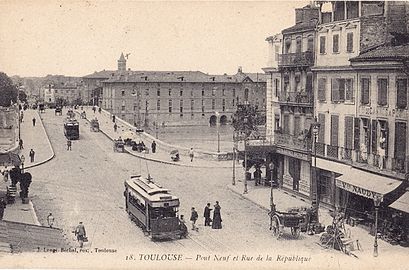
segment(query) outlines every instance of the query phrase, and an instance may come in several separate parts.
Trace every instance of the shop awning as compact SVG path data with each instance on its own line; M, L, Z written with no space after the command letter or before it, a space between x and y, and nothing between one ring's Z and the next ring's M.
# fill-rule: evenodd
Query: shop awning
M409 191L408 191L404 194L398 199L390 205L388 206L390 207L399 210L403 212L409 213Z
M329 160L318 158L316 158L318 168L323 169L329 171L335 172L340 174L344 174L350 170L351 168L351 166L337 162ZM314 157L313 159L313 166L314 164Z
M383 200L383 196L399 187L402 183L402 181L397 180L367 172L354 168L350 167L348 170L344 170L344 174L336 178L336 186L347 191L354 193L358 195L372 199L376 196L380 196Z

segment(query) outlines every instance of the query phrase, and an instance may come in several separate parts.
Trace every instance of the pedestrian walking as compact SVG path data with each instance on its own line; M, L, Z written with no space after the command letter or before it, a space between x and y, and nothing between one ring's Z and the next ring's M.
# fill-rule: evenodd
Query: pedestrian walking
M54 220L55 220L52 214L53 213L49 213L49 215L47 217L47 221L50 228L52 228L54 224Z
M6 165L4 169L2 172L1 172L3 176L4 182L8 182L9 178L9 171Z
M113 127L114 128L114 132L117 132L117 127L118 127L116 123L115 123Z
M210 217L211 213L212 210L214 210L210 208L210 203L207 203L206 207L204 209L204 215L205 221L204 226L211 226L211 224L210 224L212 220Z
M257 166L256 169L253 174L254 176L255 182L255 186L258 186L259 185L261 181L261 177L262 173L260 168L261 167Z
M19 142L19 146L20 150L23 149L24 149L23 144L23 140L20 138Z
M98 110L99 113L103 112L102 111L101 107L99 107Z
M116 116L114 114L112 117L112 120L115 124L116 120Z
M83 247L83 243L87 241L86 234L85 226L84 226L82 222L79 222L79 226L78 224L75 230L75 236L76 236L81 248Z
M198 218L198 214L194 207L192 207L191 210L191 215L190 220L192 223L192 230L198 231L198 228L196 226L196 222Z
M29 155L31 163L34 162L35 152L32 148L29 153Z
M72 142L69 138L67 141L67 151L71 151L72 149L71 150Z
M32 120L33 127L35 127L36 123L36 119L34 116Z
M4 215L4 209L5 209L7 204L6 200L2 197L0 199L0 220L2 220Z
M191 148L189 152L189 156L191 160L191 162L193 162L194 154L193 148Z
M94 114L96 112L96 108L97 107L93 106L93 110Z
M218 201L216 201L216 204L214 206L213 218L212 225L212 229L222 229L222 223L221 225L222 220L221 215L221 208Z
M152 153L155 153L156 151L156 143L154 140L151 145Z

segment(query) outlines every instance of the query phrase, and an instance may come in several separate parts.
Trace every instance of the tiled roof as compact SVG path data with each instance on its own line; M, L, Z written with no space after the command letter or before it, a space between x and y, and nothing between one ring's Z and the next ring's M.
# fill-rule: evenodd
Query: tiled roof
M108 78L112 76L112 74L115 74L119 71L115 70L105 70L101 71L98 72L96 70L94 73L84 76L83 77L83 78L96 79L101 79Z
M222 75L211 75L198 71L126 71L128 72L116 73L104 82L108 83L121 82L188 82L193 82L204 83L211 82L234 83L240 83L247 77L247 73L238 73L234 75L230 75L226 74ZM250 74L253 81L256 81L256 74ZM263 73L259 73L259 82L261 79Z
M409 44L403 44L405 45L393 46L387 45L381 46L367 52L362 53L358 56L351 59L349 60L352 61L359 61L366 60L379 59L386 60L409 59Z
M283 30L282 29L282 34L285 34L295 32L305 31L310 30L314 30L316 26L317 22L315 20L311 20L313 21L299 23L292 26Z

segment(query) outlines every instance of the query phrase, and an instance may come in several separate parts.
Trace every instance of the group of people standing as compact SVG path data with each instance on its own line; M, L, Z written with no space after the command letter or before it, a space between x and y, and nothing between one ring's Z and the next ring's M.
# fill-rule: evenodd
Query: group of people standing
M218 201L217 200L214 206L214 209L210 208L212 206L208 202L204 209L204 215L203 213L204 221L204 226L211 226L213 230L214 229L222 229L222 228L221 208ZM192 230L198 231L198 229L196 225L196 222L198 218L198 214L194 207L192 207L190 220L192 224ZM213 211L213 220L211 217L211 211Z

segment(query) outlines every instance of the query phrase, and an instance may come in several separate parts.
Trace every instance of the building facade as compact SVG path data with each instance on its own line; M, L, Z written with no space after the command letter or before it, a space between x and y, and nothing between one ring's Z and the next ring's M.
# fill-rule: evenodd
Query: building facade
M260 111L265 112L266 75L262 73L243 73L240 66L236 75L211 75L198 71L133 71L126 68L126 59L122 53L118 63L118 69L114 71L103 70L83 77L84 91L84 99L91 101L93 105L98 105L115 115L136 126L141 127L156 128L162 126L205 125L228 124L238 104L251 104L257 106Z
M324 206L344 209L349 216L368 221L374 210L374 202L380 200L382 211L381 218L390 221L396 216L395 209L405 214L409 213L409 194L405 193L408 171L408 121L409 27L409 3L401 1L317 1L308 6L296 11L296 25L282 31L282 54L279 58L277 69L271 68L264 69L269 76L267 91L267 134L274 135L272 140L267 136L264 141L249 142L252 152L258 151L261 158L269 145L268 152L277 170L277 175L273 175L283 188L296 194L318 200ZM276 69L280 74L280 87L274 87L273 77L277 76ZM315 22L315 26L305 27L301 18L307 18L309 23ZM268 38L270 50L274 50L272 46L278 38ZM319 128L317 134L312 133L314 125ZM276 100L275 95L276 89L280 90ZM312 58L306 55L312 51ZM310 100L305 93L311 93Z
M246 102L251 103L264 110L265 104L265 84L264 74L245 74L240 71L234 75L208 75L198 71L166 72L144 71L128 71L117 74L102 82L103 86L102 107L128 122L137 126L142 127L189 125L214 125L218 122L223 125L228 123L238 104Z

